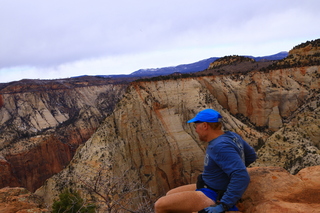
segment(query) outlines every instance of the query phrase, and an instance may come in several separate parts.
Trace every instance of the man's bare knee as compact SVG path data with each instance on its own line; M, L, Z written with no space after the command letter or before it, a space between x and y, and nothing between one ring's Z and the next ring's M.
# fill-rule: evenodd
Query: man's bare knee
M165 203L163 198L164 197L160 198L155 202L154 207L156 213L160 213L165 212L165 207L166 203Z
M172 189L167 192L166 195L170 195L176 193L187 191L195 191L196 189L196 184L187 184L189 185L185 185L178 187Z

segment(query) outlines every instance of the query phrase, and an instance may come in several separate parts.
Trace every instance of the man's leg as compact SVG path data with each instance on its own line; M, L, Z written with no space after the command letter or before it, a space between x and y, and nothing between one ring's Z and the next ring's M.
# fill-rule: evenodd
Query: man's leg
M185 185L178 187L172 189L167 192L166 195L174 194L175 193L186 191L195 191L196 189L196 184L187 184L189 185Z
M172 213L170 212L179 213L187 213L196 212L201 210L209 206L214 204L214 201L207 197L206 195L199 191L180 191L182 192L170 193L165 196L160 198L155 204L155 212L158 213ZM179 188L181 189L185 188L186 189L188 187Z

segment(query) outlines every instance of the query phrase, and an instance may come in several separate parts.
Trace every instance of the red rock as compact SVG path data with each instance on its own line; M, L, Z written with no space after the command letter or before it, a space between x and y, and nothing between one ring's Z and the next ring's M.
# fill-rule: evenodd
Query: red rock
M64 165L68 164L72 157L71 153L70 148L68 144L64 144L55 137L50 136L42 141L39 145L33 148L28 150L28 152L23 152L16 154L7 155L6 158L11 164L12 170L15 171L15 175L10 177L12 178L19 177L21 184L17 186L23 186L29 190L34 191L42 185L43 181L62 170ZM11 183L8 185L3 186L15 186Z
M14 175L12 171L12 169L10 163L5 160L0 158L0 169L1 173L0 178L0 186L20 186L20 184L18 180Z
M301 170L297 175L292 175L285 170L279 167L260 167L250 168L249 171L251 178L250 184L247 190L243 196L242 201L239 206L240 206L243 213L282 213L286 212L291 213L320 213L320 166L314 166Z
M44 207L43 203L44 204L43 200L41 197L31 193L29 191L24 188L11 188L8 187L0 189L0 213L25 213L30 212L37 213L41 213L50 212Z

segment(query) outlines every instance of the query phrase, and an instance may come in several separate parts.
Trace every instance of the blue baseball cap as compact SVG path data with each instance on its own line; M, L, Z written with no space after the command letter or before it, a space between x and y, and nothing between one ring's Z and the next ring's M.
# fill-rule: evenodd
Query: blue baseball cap
M219 112L216 111L212 109L207 109L200 111L195 117L188 121L187 122L187 123L200 122L208 122L212 123L219 122L219 119L222 118L222 117Z

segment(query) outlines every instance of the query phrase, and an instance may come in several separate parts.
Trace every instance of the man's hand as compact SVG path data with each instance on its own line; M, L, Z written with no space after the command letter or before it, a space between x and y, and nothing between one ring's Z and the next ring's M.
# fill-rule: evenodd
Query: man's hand
M204 209L207 213L221 213L225 211L223 207L223 204L222 206L221 204L213 207L208 207Z

